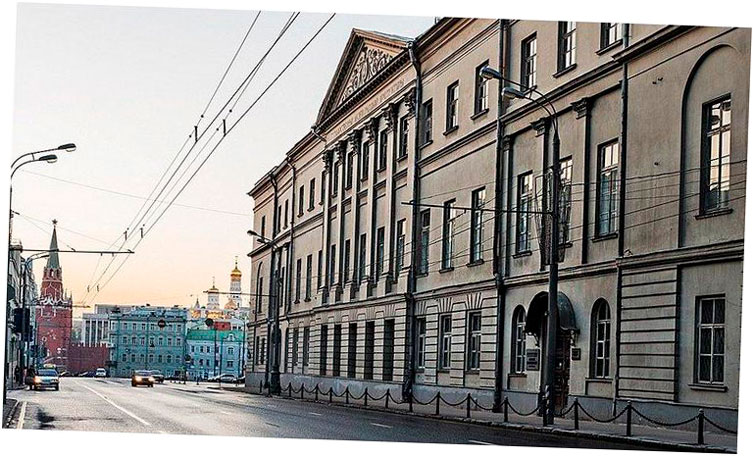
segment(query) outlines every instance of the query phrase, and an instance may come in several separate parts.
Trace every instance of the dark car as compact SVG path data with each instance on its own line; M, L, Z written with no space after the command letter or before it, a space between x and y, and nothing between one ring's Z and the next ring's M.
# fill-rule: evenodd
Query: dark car
M164 383L165 377L160 370L151 370L151 374L154 379L154 381L161 384Z
M140 385L145 385L149 387L154 387L155 380L150 371L144 370L138 370L133 373L131 380L131 384L133 388Z
M33 378L31 384L31 388L34 390L38 390L48 388L54 388L55 390L59 390L59 377L57 371L53 369L40 369Z

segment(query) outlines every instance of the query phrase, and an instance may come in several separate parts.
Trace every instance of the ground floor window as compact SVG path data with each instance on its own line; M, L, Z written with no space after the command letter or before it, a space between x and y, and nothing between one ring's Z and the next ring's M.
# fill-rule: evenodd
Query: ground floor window
M347 377L352 378L356 378L356 360L357 338L358 328L357 323L349 323L348 346L347 374Z
M699 298L697 302L696 319L697 323L696 348L696 381L700 383L719 384L724 383L725 339L725 296Z

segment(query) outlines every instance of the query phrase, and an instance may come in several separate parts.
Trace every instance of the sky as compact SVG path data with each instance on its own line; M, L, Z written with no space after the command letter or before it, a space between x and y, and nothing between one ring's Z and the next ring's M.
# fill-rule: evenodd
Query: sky
M60 249L91 250L117 250L124 241L123 233L193 129L219 81L254 18L256 11L69 5L18 4L12 159L21 154L73 142L78 146L74 153L60 152L56 164L34 163L24 166L13 178L13 239L20 239L26 249L47 249L53 219L57 219ZM434 18L387 16L337 15L304 53L223 142L176 201L138 245L119 271L108 281L122 260L109 255L60 253L64 284L73 297L77 315L95 303L186 305L207 301L203 291L210 287L215 276L219 290L228 290L230 273L237 255L245 292L249 292L249 238L245 233L251 227L253 203L247 192L310 129L352 28L376 30L413 38L432 25ZM220 109L272 42L291 13L263 11L200 126ZM302 13L267 59L238 104L236 115L254 100L330 14ZM177 190L209 152L207 148L180 183ZM37 281L41 282L44 259L34 263ZM139 238L137 226L124 248L132 247ZM145 223L148 228L165 206L158 202L159 211ZM195 148L185 163L189 164L199 148Z

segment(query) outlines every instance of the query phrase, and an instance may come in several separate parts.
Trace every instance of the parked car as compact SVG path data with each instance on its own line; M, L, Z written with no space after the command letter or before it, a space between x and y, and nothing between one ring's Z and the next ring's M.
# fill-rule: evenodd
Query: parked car
M107 377L107 370L106 372L105 368L97 368L96 372L95 373L95 377Z
M149 387L153 387L155 380L152 376L151 372L146 370L137 370L133 372L131 379L131 384L133 388L140 385L145 385Z
M154 379L154 381L161 384L164 383L165 377L160 370L151 370L151 374Z
M57 371L53 369L40 369L32 379L31 384L31 388L34 390L38 390L46 388L54 388L55 390L59 390L59 377Z
M208 381L212 382L231 383L237 383L239 382L239 378L232 374L226 373L221 375L208 378Z

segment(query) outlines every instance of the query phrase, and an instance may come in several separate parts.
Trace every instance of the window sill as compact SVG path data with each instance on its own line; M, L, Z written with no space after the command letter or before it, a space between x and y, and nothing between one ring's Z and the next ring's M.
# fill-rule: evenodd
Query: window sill
M694 217L698 220L715 217L730 214L733 212L733 209L728 207L729 208L724 208L709 210L705 212L701 212Z
M446 267L439 270L439 273L446 273L450 272L454 270L454 267Z
M515 259L520 258L527 257L532 255L532 252L529 250L525 250L527 251L522 251L518 252L512 256Z
M470 368L465 370L465 374L468 375L475 376L479 376L480 374L480 369L478 368Z
M508 376L510 378L526 378L528 374L524 373L509 373Z
M552 75L555 79L562 76L570 72L576 68L578 64L574 63L573 64L558 71Z
M724 385L692 383L688 386L693 390L705 391L720 392L728 392L728 387Z
M612 384L613 380L612 378L597 378L590 377L586 378L586 383L595 383L608 384Z
M604 47L603 47L596 51L596 55L601 55L607 53L607 52L616 48L621 45L621 40L618 40L608 45Z
M383 166L379 166L381 167L376 170L378 173L383 172L387 169L386 165Z
M423 149L428 146L432 144L433 142L434 141L430 140L420 145L419 150Z
M449 374L450 372L450 368L439 368L435 371L439 374Z
M408 155L409 154L405 153L397 157L396 158L396 162L400 162L406 159L407 159Z
M614 239L618 237L618 233L616 232L611 232L613 233L609 233L602 235L596 235L592 238L592 242L599 242L607 240Z
M483 259L479 259L479 260L470 261L470 262L465 265L468 267L473 267L481 265L485 263Z
M475 113L470 117L471 120L475 120L485 115L489 112L489 108L485 108L485 109Z
M456 125L446 129L443 133L444 136L446 136L458 130L460 126Z

